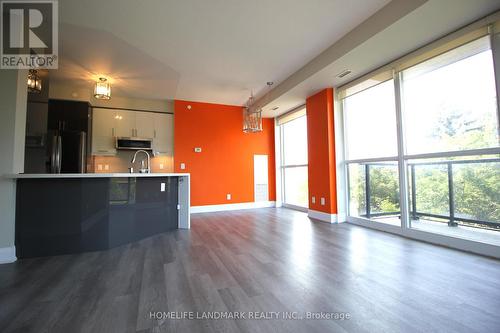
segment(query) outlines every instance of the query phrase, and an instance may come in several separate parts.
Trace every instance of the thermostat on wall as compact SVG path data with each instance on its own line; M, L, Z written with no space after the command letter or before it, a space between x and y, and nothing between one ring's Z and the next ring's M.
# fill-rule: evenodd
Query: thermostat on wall
M202 152L202 148L200 147L195 147L194 150L195 153L198 153Z

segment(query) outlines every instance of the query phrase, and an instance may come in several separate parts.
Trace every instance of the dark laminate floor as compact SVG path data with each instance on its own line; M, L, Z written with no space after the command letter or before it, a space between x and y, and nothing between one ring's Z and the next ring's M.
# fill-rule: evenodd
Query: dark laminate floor
M305 214L283 209L262 209L257 210L192 215L192 231L177 231L153 237L137 243L104 252L26 260L7 265L0 265L0 332L309 332L500 332L500 261L414 241L348 224L334 225L309 221ZM299 311L349 312L351 320L159 320L149 319L149 311Z

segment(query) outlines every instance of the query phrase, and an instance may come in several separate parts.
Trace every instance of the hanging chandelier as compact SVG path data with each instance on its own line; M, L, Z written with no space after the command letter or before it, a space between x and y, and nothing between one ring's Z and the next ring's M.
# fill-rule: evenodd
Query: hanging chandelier
M109 100L111 97L111 88L109 83L108 83L106 78L101 77L95 84L94 91L94 96L96 99Z
M30 69L29 72L27 80L28 92L33 93L41 93L42 83L40 78L37 74L37 70Z
M254 102L254 97L252 92L248 100L246 105L243 109L243 132L248 133L258 132L262 131L262 109L255 110L252 106Z

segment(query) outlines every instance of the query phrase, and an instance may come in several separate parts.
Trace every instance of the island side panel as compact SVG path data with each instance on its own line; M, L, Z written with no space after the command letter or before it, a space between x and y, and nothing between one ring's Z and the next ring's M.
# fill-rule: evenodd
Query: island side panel
M109 239L111 247L124 244L165 232L177 229L178 214L177 207L178 200L177 196L178 190L177 177L139 177L135 178L111 178L110 199Z
M190 229L190 179L189 174L185 176L179 176L179 185L178 196L179 208L178 229Z
M109 179L18 179L17 184L16 211L16 250L19 258L23 258L77 253L108 248L107 235L107 201L103 200L97 194L107 192ZM86 200L91 196L95 199L92 201Z

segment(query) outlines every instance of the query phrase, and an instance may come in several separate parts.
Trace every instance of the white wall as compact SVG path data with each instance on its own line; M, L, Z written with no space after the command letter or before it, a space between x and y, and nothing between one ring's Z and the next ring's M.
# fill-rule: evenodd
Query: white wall
M24 171L24 147L26 119L27 89L26 83L27 77L27 70L1 70L0 81L0 191L0 263L15 261L14 239L15 233L15 181L3 178L4 174L19 173Z

